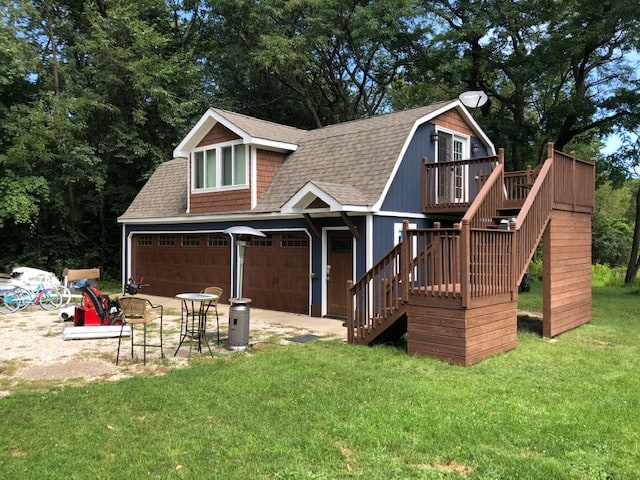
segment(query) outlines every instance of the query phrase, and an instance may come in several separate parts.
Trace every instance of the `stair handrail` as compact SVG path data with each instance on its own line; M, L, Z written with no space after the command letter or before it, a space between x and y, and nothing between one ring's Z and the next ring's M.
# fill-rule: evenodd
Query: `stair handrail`
M483 228L492 222L492 218L496 210L501 207L504 201L504 149L499 149L498 156L498 163L479 190L478 194L461 220L462 225L468 224L472 228Z
M515 223L512 227L515 231L514 244L519 248L513 248L514 278L518 284L525 274L550 218L554 202L554 181L553 156L546 159L521 209L516 218Z
M396 245L370 269L366 272L354 283L349 281L347 287L347 335L349 343L353 343L356 338L362 338L368 329L375 329L386 317L389 310L397 310L405 297L402 291L401 270L403 243L402 241Z

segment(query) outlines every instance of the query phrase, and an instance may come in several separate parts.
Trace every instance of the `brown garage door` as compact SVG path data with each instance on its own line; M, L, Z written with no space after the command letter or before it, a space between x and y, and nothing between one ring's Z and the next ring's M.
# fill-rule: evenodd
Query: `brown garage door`
M309 238L304 232L275 232L269 234L264 238L255 239L247 246L245 258L243 296L252 298L252 307L296 313L309 314Z
M144 282L150 285L142 291L153 295L172 296L184 292L198 292L208 286L220 286L225 290L221 301L227 303L230 290L230 240L228 235L221 233L211 234L156 234L134 235L132 241L132 273L136 278L144 277Z

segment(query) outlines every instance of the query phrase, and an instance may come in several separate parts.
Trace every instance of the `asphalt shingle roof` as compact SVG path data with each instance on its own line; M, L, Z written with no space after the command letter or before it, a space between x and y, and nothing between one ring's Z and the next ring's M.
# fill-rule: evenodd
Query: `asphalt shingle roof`
M153 174L134 199L120 219L157 218L175 217L185 215L187 204L187 174L188 160L184 158L179 158L162 163Z
M422 107L329 126L308 131L264 121L244 115L218 109L214 111L252 137L289 143L298 144L297 150L286 157L257 206L252 213L279 212L282 206L301 188L310 181L342 204L368 206L375 204L380 198L407 139L416 121L444 107L453 102L445 101ZM187 194L187 159L175 159L164 163L159 167L122 216L120 220L135 219L166 218L185 215Z
M369 207L379 200L405 142L417 120L452 102L441 102L429 106L328 126L320 129L308 131L300 140L298 149L287 158L274 177L262 200L254 211L277 211L298 190L310 181L321 187L321 183L355 186L362 196L358 204Z
M220 109L214 108L215 112L254 138L258 138L288 143L298 143L299 139L306 134L307 131L293 127L274 123L262 120L242 114Z

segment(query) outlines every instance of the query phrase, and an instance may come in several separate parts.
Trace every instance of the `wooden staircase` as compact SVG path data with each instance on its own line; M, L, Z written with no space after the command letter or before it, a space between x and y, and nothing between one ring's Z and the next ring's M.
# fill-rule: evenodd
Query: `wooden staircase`
M437 221L432 229L408 229L408 222L404 223L402 241L356 282L348 285L349 305L347 323L349 344L367 345L407 334L409 353L423 354L466 365L497 352L515 348L515 315L518 287L555 208L590 211L593 207L593 195L582 197L580 182L594 182L594 163L583 162L554 150L550 144L548 158L537 170L505 173L502 150L491 173L485 177L477 195L460 221L451 228L441 228ZM476 336L483 347L474 347L473 340Z

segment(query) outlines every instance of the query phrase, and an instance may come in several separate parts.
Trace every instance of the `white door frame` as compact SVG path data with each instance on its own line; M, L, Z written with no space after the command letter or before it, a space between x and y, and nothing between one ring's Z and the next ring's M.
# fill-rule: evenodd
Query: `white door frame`
M321 316L326 316L328 309L328 302L327 275L328 253L328 231L349 231L348 227L344 226L337 226L333 227L322 227L322 263L321 286ZM355 252L356 243L354 238L352 238L352 277L355 270L356 255Z

